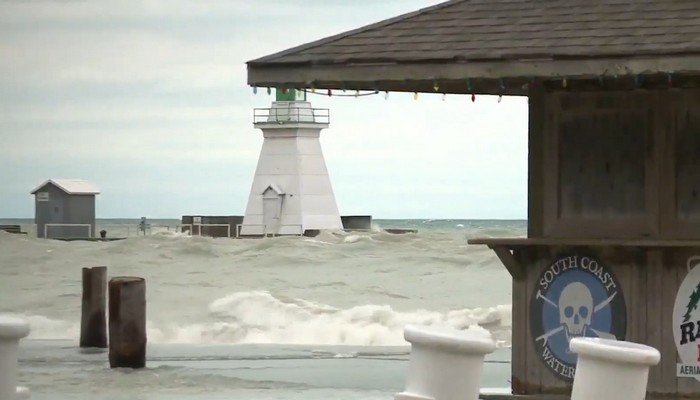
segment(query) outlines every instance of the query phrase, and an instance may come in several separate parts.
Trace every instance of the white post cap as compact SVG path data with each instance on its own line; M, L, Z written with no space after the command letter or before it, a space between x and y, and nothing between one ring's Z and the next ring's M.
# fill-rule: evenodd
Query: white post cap
M428 326L406 325L404 332L404 336L405 340L411 343L427 347L449 350L455 352L466 354L488 354L496 350L496 345L494 341L483 333L472 330L458 330Z
M11 339L18 340L28 336L30 329L29 324L24 320L19 318L13 317L6 315L0 315L0 340L6 340Z
M570 340L570 347L571 351L589 358L612 362L635 364L650 366L657 365L660 361L660 352L656 349L652 347L637 343L600 338L586 337L577 337Z

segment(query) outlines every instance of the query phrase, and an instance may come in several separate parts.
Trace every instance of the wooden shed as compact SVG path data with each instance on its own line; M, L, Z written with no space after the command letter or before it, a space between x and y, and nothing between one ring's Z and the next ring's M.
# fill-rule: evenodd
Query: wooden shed
M472 239L470 244L490 246L513 277L512 393L533 395L569 393L575 371L575 356L567 350L571 336L598 336L648 344L661 350L662 362L650 371L648 398L700 398L700 254L700 9L696 0L453 0L248 62L248 84L260 87L333 89L529 96L528 238Z
M83 180L75 179L50 179L43 182L30 192L35 196L35 222L37 226L37 237L42 238L60 239L91 238L95 236L96 211L96 196L101 192L91 184Z

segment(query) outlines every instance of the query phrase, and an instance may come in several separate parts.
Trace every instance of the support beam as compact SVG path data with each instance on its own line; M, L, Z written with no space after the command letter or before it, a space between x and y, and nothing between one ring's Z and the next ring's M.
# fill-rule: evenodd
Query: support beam
M460 93L472 94L467 88L466 79L473 80L473 92L484 94L484 81L520 80L525 83L531 79L585 78L596 79L602 76L617 77L629 76L633 78L639 74L696 74L700 59L698 55L681 56L650 56L586 59L523 59L482 61L478 60L431 62L405 61L354 63L349 61L314 65L312 59L305 63L285 64L270 62L248 63L248 84L252 86L286 87L309 88L315 81L318 88L326 87L343 90L342 83L353 83L346 89L373 90L398 90L411 91L414 86L433 93L433 81L460 81ZM509 85L499 90L504 95L522 95L528 92L520 85ZM417 85L422 81L426 85Z
M505 246L489 246L489 248L493 250L512 276L514 280L521 280L525 277L524 268L516 259L509 248Z

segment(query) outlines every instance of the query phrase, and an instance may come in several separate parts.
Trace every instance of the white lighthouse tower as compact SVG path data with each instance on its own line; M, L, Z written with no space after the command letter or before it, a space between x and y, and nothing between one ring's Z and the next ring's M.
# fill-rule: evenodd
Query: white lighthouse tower
M276 94L276 100L269 109L255 109L254 114L254 126L262 130L264 139L240 232L240 236L257 235L301 235L307 230L342 230L343 226L320 144L320 132L330 125L328 109L313 109L303 93L303 97L297 97L295 89L285 93L279 90Z

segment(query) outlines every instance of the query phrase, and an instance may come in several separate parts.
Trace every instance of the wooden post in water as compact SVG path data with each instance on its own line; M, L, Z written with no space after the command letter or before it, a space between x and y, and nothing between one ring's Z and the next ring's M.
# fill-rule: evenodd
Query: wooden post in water
M102 266L82 269L82 307L81 324L80 347L84 347L107 348L106 303L107 267Z
M147 338L146 331L146 287L144 278L134 277L114 277L109 282L109 360L111 368L145 368Z

